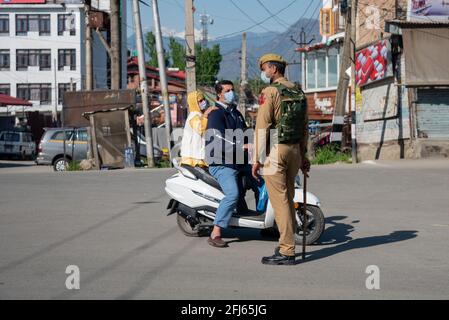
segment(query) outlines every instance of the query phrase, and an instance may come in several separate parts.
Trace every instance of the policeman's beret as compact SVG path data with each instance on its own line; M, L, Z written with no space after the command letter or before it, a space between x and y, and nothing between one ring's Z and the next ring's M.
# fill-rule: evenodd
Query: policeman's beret
M262 69L262 65L267 62L277 62L281 63L285 65L287 64L285 60L284 60L282 56L272 53L268 53L270 54L266 54L259 58L259 65L260 69Z

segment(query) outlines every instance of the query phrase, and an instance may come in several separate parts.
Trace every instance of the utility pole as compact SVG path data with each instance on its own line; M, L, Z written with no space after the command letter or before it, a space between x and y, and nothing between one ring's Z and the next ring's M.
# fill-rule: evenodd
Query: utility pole
M239 110L245 119L246 115L246 95L245 91L247 84L247 38L246 33L243 33L242 36L241 62L241 72L240 93Z
M194 27L194 20L193 13L194 9L193 4L193 0L185 0L185 28L186 50L186 77L187 93L189 93L196 90L196 63L195 50Z
M56 125L58 123L57 110L58 105L58 101L57 92L58 92L57 87L57 75L56 77L57 71L57 66L56 59L53 60L54 72L54 108L53 121Z
M351 114L351 143L352 163L355 164L357 163L357 152L356 129L356 85L355 60L356 40L357 22L358 0L352 0L351 11L351 22L352 20L351 29L351 77L352 81L351 88L351 107L352 105Z
M344 120L345 109L350 79L350 75L348 75L347 71L351 66L351 51L352 47L351 42L351 38L352 24L356 24L352 20L352 15L351 13L353 8L352 4L355 3L355 0L347 0L351 2L351 8L348 7L346 13L346 20L344 44L340 64L340 71L336 97L336 103L333 117L331 138L331 142L344 142L342 135Z
M86 0L85 3L85 53L86 57L85 74L86 79L85 86L85 90L89 91L93 90L93 62L92 51L93 53L92 46L92 30L89 25L89 19L91 0Z
M111 90L119 90L121 86L120 83L120 76L121 72L120 61L121 44L120 37L120 19L119 14L120 10L120 0L110 0L110 17L111 39Z
M302 81L303 79L305 80L305 75L306 75L305 71L305 67L306 65L304 57L305 57L305 53L303 52L301 52L300 67L301 77ZM301 29L300 36L300 40L301 46L303 46L306 40L306 31L305 33L303 26ZM302 84L302 89L305 90L305 82L304 80Z
M296 41L292 35L290 38L290 40L301 47L303 47L310 44L311 43L315 40L315 36L313 36L311 40L307 42L306 41L307 37L303 27L301 28L300 37L300 42ZM300 67L301 74L301 78L303 81L302 87L305 83L305 63L301 62L304 60L305 62L305 54L303 51L301 54L301 59L299 63ZM288 71L287 67L286 69L286 73ZM288 75L287 78L288 80Z
M153 143L151 123L151 112L149 112L148 86L147 81L146 69L145 64L144 47L142 33L142 29L140 15L140 11L139 0L133 0L133 5L134 27L135 33L138 62L139 67L140 89L142 101L142 106L144 117L144 126L146 142L146 150L148 166L151 168L155 166L154 162ZM136 145L136 149L140 146Z
M162 96L164 106L165 120L165 124L167 139L168 152L171 164L172 157L171 154L171 117L169 101L168 92L168 88L166 74L166 69L164 55L164 51L162 41L162 36L161 31L159 14L157 0L152 0L152 6L155 35L157 52L159 69L160 83L160 88Z

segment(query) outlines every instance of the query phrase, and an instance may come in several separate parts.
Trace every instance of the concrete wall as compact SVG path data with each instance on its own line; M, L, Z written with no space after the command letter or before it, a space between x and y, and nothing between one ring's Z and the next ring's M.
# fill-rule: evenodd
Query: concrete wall
M408 89L404 86L398 85L396 78L390 78L379 82L371 84L362 88L356 104L356 133L358 149L358 157L360 161L378 159L389 159L414 158L413 150L413 146L410 141L411 135L411 119L410 114ZM400 61L404 62L402 56Z
M407 12L407 0L372 0L368 1L358 2L357 26L358 26L356 38L356 47L358 48L363 47L373 42L380 40L389 35L389 34L384 31L385 27L385 21L388 20L394 19L396 15L395 3L398 2L399 9L397 10L398 17L402 17L402 12Z

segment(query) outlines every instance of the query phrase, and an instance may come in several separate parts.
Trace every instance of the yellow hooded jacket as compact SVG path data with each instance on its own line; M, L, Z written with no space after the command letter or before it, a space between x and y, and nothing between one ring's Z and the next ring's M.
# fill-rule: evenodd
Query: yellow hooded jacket
M201 166L206 167L207 165L204 160L204 155L205 143L203 135L207 127L207 118L203 116L199 106L198 101L204 99L204 94L198 90L189 93L187 99L188 100L189 114L184 129L181 150L181 164L184 164L192 166Z

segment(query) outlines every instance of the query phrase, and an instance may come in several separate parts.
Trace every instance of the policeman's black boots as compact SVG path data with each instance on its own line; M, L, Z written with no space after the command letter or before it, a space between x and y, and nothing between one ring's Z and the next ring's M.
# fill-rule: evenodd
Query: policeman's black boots
M279 252L279 247L276 247L275 252L275 254L271 256L263 257L261 261L263 263L261 264L276 265L295 265L296 261L295 260L295 256L286 256L284 255Z

